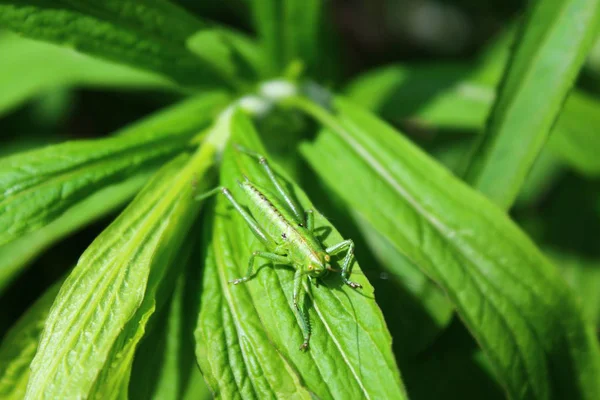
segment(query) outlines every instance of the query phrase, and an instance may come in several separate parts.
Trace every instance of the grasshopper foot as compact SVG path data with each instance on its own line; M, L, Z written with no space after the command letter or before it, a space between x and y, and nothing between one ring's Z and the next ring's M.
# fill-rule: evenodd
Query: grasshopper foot
M349 286L354 289L362 289L362 285L361 285L358 283L350 281L349 282L348 280L344 282Z
M308 340L305 340L302 345L301 345L299 349L304 352L308 350L309 345Z

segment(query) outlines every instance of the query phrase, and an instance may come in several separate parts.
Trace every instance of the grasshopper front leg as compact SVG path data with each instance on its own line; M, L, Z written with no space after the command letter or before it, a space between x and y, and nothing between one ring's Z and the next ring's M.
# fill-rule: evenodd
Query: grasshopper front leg
M358 288L363 288L359 283L353 282L348 279L351 273L351 265L353 257L354 251L354 245L353 240L349 239L341 242L335 245L329 247L325 250L327 254L333 255L338 253L343 250L347 248L348 249L343 261L341 274L342 280L345 284L355 289Z

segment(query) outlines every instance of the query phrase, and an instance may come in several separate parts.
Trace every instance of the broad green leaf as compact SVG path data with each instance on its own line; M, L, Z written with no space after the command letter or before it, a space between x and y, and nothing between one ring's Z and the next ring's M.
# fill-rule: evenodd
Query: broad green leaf
M301 61L311 68L316 66L315 64L319 55L320 37L323 29L322 16L324 5L322 0L251 0L254 23L271 64L271 75L281 74L283 68L293 61Z
M0 25L28 37L67 46L84 53L145 70L156 72L182 85L196 87L211 87L220 86L225 83L220 73L215 67L193 55L186 47L186 39L197 31L206 27L206 24L172 3L164 0L105 0L100 2L92 0L1 0L0 5Z
M24 398L25 393L30 374L29 366L35 355L43 328L51 306L61 286L62 281L50 287L27 311L14 325L4 338L0 347L0 398L7 400L19 400Z
M324 285L306 287L311 300L308 306L312 329L309 350L304 353L299 350L302 340L300 325L293 311L292 286L293 272L288 268L261 268L256 277L244 284L232 285L226 282L245 273L251 253L262 248L240 216L234 213L223 196L218 196L211 234L206 236L206 259L198 325L196 354L205 379L217 397L270 398L388 398L401 399L406 397L391 350L391 339L380 311L374 299L371 286L355 263L352 278L365 286L361 293L343 286L338 276L328 279ZM243 194L235 182L245 176L261 186L271 187L257 161L230 147L225 150L221 171L221 184L229 188L238 201L245 205ZM264 154L264 150L247 118L239 113L233 117L231 141ZM325 232L324 245L341 242L341 236L319 213L315 213L316 232ZM302 191L285 179L304 209L315 209Z
M45 325L38 351L31 365L31 376L27 391L27 398L62 398L66 397L83 398L94 395L100 398L114 398L118 395L122 396L128 380L134 351L145 330L145 325L153 313L157 302L161 301L159 287L177 268L177 255L200 206L193 198L197 186L201 191L210 185L208 173L215 160L217 148L207 140L192 157L181 155L161 169L128 207L89 247L63 285L53 305Z
M124 129L112 138L69 142L0 159L0 244L6 243L42 227L58 217L71 206L87 197L99 189L123 180L145 166L162 161L187 147L192 136L208 125L214 115L227 101L227 96L218 92L205 95L186 101Z
M592 45L600 23L600 0L544 0L530 3L522 33L518 40L489 120L485 135L476 146L465 176L467 181L503 208L508 209L514 201L528 172L546 140L578 72L585 60L587 54Z
M158 75L138 70L125 66L97 59L54 45L23 38L8 32L0 32L0 53L2 57L0 64L0 115L4 114L25 101L50 89L61 87L80 86L91 87L144 88L169 88L169 82Z
M315 170L335 192L345 200L349 206L392 242L401 253L431 277L447 294L464 322L484 351L509 395L515 398L597 398L600 394L600 350L593 331L583 315L572 293L554 268L534 245L499 208L446 171L392 128L362 109L341 98L334 98L335 114L331 114L306 99L288 100L288 104L304 109L332 130L320 133L315 142L304 147L303 153Z
M122 182L104 188L78 203L72 206L63 214L45 226L23 236L18 239L0 246L0 294L7 287L17 274L40 254L53 245L84 226L116 210L135 195L148 179L149 171L141 172Z

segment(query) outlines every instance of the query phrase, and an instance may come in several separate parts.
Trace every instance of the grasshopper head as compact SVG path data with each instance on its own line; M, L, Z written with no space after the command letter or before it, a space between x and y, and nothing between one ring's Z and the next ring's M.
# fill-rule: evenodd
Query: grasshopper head
M330 259L330 255L324 253L320 255L319 260L316 260L310 263L307 268L309 275L313 277L321 277L325 275L329 271L333 270L329 263Z

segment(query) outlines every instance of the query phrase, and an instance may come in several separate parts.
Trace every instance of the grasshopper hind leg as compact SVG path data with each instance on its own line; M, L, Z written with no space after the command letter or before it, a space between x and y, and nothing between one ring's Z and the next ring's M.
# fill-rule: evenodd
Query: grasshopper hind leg
M304 340L300 348L301 351L306 351L309 346L309 342L311 335L311 329L310 322L307 311L304 306L304 302L306 294L302 286L305 276L300 269L297 269L294 276L293 301L295 310L299 318Z
M255 251L251 256L248 263L248 267L246 275L240 278L235 279L228 282L236 285L247 281L254 277L256 273L252 271L255 258L259 258L258 257L272 261L275 263L284 264L289 264L289 261L287 257L278 254L266 252L259 251Z

